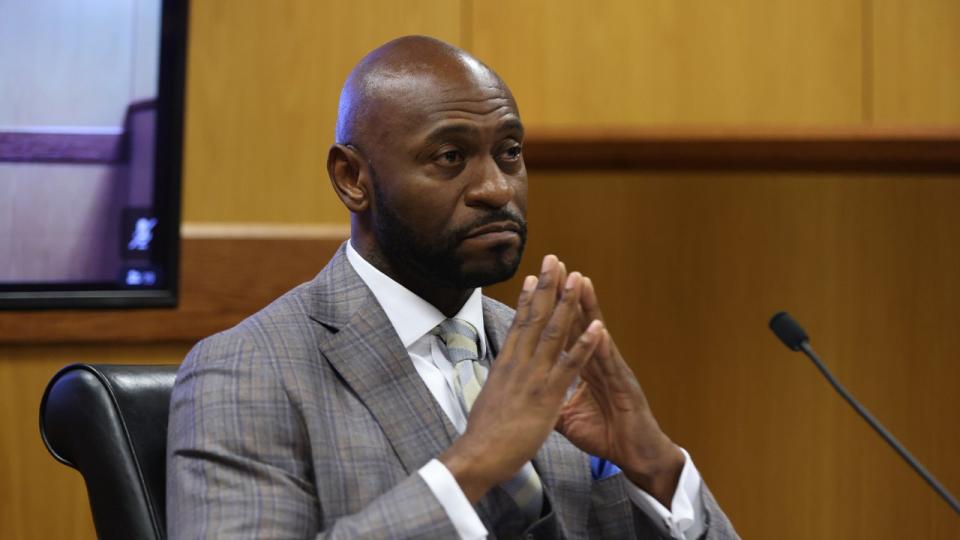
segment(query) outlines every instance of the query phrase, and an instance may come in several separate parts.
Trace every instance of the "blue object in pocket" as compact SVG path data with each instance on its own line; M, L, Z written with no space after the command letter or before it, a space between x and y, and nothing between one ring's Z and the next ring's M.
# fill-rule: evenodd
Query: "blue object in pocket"
M601 480L615 475L621 472L621 469L616 465L604 459L593 456L590 456L590 463L592 476L594 480Z

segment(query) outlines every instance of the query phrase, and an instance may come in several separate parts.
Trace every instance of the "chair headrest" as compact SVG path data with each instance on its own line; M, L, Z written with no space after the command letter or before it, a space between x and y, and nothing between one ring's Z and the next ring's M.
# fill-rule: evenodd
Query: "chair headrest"
M170 397L178 366L73 364L60 370L49 383L42 399L40 410L40 432L46 446L56 459L78 470L85 480L99 538L163 538L165 530L165 463L167 422Z

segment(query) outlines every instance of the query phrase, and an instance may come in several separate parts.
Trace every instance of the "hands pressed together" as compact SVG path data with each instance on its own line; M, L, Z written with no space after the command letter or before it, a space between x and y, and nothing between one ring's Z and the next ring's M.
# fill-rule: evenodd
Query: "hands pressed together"
M592 282L578 272L567 273L565 265L552 255L545 256L539 277L526 276L518 302L515 319L471 412L465 433L439 458L455 477L470 502L479 500L489 489L512 478L525 463L532 459L553 429L583 451L617 464L629 480L668 506L684 463L683 454L659 428L637 379L623 359L603 323L603 318ZM579 384L568 400L568 391L579 375Z

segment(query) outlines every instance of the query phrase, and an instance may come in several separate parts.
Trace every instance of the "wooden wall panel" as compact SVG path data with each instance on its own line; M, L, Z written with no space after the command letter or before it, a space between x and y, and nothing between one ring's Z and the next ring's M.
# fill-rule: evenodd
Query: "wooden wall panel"
M905 0L873 0L872 66L873 78L873 120L879 124L912 124L955 125L960 123L960 3L955 0L938 0L923 2L912 2Z
M458 44L460 33L460 3L441 0L343 2L304 0L265 3L259 0L192 2L189 45L183 216L186 221L239 222L345 222L348 216L333 192L326 174L326 153L332 142L339 90L348 72L365 53L392 38L411 33L424 33Z
M960 288L955 277L960 275L960 182L958 177L755 173L657 173L584 171L577 173L533 173L530 190L530 240L522 271L534 273L540 257L550 251L594 278L613 334L640 378L667 433L691 451L705 477L745 538L809 539L814 538L957 538L960 521L840 399L804 357L783 347L768 330L767 321L776 310L787 309L805 325L816 348L843 382L954 492L960 492L960 436L950 412L960 410L956 350L960 349ZM514 304L520 276L492 292Z
M861 0L798 2L751 0L691 2L666 0L599 2L586 3L573 0L498 0L473 2L471 50L491 66L508 82L518 99L525 122L534 126L582 126L672 124L849 124L859 122L861 114Z
M104 363L141 363L174 364L181 362L191 344L175 343L128 346L106 345L0 346L0 429L0 521L3 525L2 537L21 540L61 539L66 540L96 539L85 487L79 473L55 461L43 446L38 429L39 403L47 383L60 368L73 362Z

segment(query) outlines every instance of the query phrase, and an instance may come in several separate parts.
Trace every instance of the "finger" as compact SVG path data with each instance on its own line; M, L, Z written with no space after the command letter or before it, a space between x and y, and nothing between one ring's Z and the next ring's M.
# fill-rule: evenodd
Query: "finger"
M540 334L534 355L540 360L553 364L564 350L571 326L575 319L580 301L580 296L582 288L582 275L578 272L574 272L568 276L564 286L563 295L552 314L549 321Z
M607 329L604 329L603 334L599 342L594 355L595 362L591 364L591 371L590 378L597 377L607 377L612 376L615 372L616 363L613 351L613 344L612 339Z
M555 363L548 379L548 388L560 392L563 396L579 373L593 356L603 337L604 325L600 320L594 320L578 338L572 348Z
M557 301L555 291L560 270L558 258L552 254L544 257L536 287L533 291L529 306L523 318L516 317L517 325L516 351L521 358L531 358L542 331L550 319Z
M501 352L508 351L502 358L511 358L510 351L515 347L518 335L517 329L519 320L526 318L529 312L533 294L536 289L538 280L536 276L529 275L524 278L517 304L517 308L511 326L508 331L507 336L500 349Z
M605 328L601 339L594 353L593 358L580 375L592 386L599 388L603 388L610 384L617 385L635 377L632 371L617 351L609 331Z
M581 305L587 318L605 321L592 280L589 278L585 278L584 291L581 296ZM613 359L621 358L617 347L611 336L604 345L609 351L609 356Z
M556 297L558 300L562 297L564 286L568 276L567 269L564 262L560 261L559 263L560 269L560 273L557 282Z
M581 296L581 304L585 315L589 320L598 319L602 321L604 320L595 289L591 279L587 276L584 280L583 292Z
M593 296L592 305L598 305L593 289L592 282L589 277L584 276L583 281L581 295L581 303L577 308L578 314L576 319L571 328L570 334L568 337L568 342L565 348L568 350L573 346L579 334L585 331L588 325L592 320L597 319L603 320L602 316L597 309L593 316L590 316L583 307L585 299L583 295L590 294Z
M590 321L585 315L581 305L576 306L577 313L572 324L564 350L569 350L575 343L579 335L585 331ZM581 289L581 298L583 293Z

